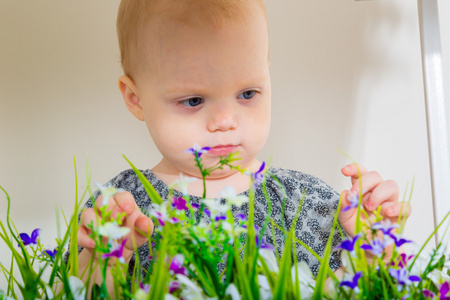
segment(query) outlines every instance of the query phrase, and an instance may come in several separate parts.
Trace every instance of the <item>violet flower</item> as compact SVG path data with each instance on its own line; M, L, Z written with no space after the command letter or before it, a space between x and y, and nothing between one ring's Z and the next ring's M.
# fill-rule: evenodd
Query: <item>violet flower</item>
M345 280L340 283L340 286L346 286L352 289L352 290L356 290L354 289L357 288L359 279L362 277L362 272L360 271L356 273L355 273L351 281L345 281Z
M171 283L170 281L169 292L171 294L176 290L181 288L181 283L177 281L172 281Z
M181 196L179 198L175 197L173 198L173 202L172 206L176 208L178 210L188 210L188 208L186 204L187 203L185 199Z
M267 244L264 237L260 240L259 236L257 235L256 234L255 239L257 248L262 249L275 250L274 246L270 244Z
M397 224L392 224L390 220L388 219L372 224L372 229L377 230L381 230L384 234L388 235L394 229L399 227L399 225Z
M31 245L29 244L33 244L37 245L37 240L39 236L40 229L38 228L37 228L32 231L31 236L30 236L26 233L20 233L19 235L22 241L24 246ZM21 246L19 245L18 245L19 247Z
M198 143L194 143L193 147L186 150L183 152L193 154L196 158L200 158L202 154L207 152L212 148L210 147L206 147L200 148L200 147Z
M169 268L169 272L173 273L173 275L180 274L185 275L183 276L188 276L187 270L184 266L183 268L184 258L184 257L182 254L178 254L173 257L171 264Z
M147 294L149 294L150 290L150 286L149 284L145 284L141 282L139 285L140 289L144 291Z
M425 298L434 298L434 294L433 292L426 289L425 289L422 291Z
M193 209L198 210L196 209L200 208L200 204L194 203L191 204L191 205Z
M56 247L54 250L44 250L44 253L49 256L52 260L54 259L58 251Z
M264 178L264 173L263 173L265 166L265 162L263 161L259 169L259 170L254 173L251 173L251 178L253 182L253 188L255 189L257 186L258 185L262 183Z
M417 282L421 280L422 279L418 276L414 275L408 276L408 271L405 269L404 268L398 269L391 268L390 270L389 268L389 273L393 278L397 280L400 285L409 285L413 282Z
M393 234L389 234L389 235L393 240L396 246L399 247L406 243L412 243L412 240L408 240L403 238L400 236L397 237L397 236Z
M362 249L370 251L373 255L380 256L381 256L384 250L384 248L391 244L391 241L384 241L380 239L376 238L369 244L365 244L361 245L361 247Z
M356 241L360 238L362 234L357 234L350 240L345 240L339 245L334 248L337 249L341 249L349 251L353 256L355 253L355 248L354 248Z
M166 217L161 213L157 211L151 211L150 214L151 215L155 217L159 222L162 227L166 226L165 225Z
M447 295L450 289L449 286L449 282L445 281L441 286L439 290L440 297L438 298L441 300L450 300L450 296L449 298Z
M359 194L351 190L350 190L347 196L347 200L351 203L350 204L341 210L344 212L345 212L353 208L354 208L358 207L359 203Z
M101 258L104 259L108 258L115 257L122 263L126 263L125 262L123 255L123 249L127 239L124 239L121 244L113 248L111 252L103 254Z
M407 266L407 262L412 258L415 256L413 255L408 256L404 253L401 253L398 257L397 262L393 261L392 261L390 265L393 266L397 266L401 268L405 268L403 267Z
M227 218L227 216L216 216L215 219L215 221L226 220Z

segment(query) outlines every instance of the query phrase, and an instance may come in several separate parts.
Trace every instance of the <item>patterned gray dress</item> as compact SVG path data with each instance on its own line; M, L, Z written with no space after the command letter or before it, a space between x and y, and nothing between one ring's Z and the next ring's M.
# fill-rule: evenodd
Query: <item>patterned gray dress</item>
M296 236L322 257L329 237L339 199L339 194L323 181L313 176L292 170L272 167L267 171L279 180L275 180L272 176L266 176L266 183L267 191L272 203L272 210L271 217L280 227L282 223L282 213L283 201L285 201L284 223L286 228L290 228L296 213L301 198L305 195L299 218L296 224ZM133 171L129 169L122 172L107 183L113 186L130 192L134 197L138 206L144 211L149 211L152 202L146 193L143 186ZM256 188L254 216L255 224L258 228L262 228L269 210L262 186L260 185ZM299 261L305 261L313 273L317 274L319 267L319 261L303 247L297 244L297 257ZM159 179L149 170L144 170L143 173L163 199L167 199L169 191L168 186ZM149 266L149 249L147 243L138 249L141 265L144 269ZM340 250L333 250L329 263L331 269L335 270L340 267ZM284 239L282 231L275 227L277 251L281 254L284 248ZM240 207L232 206L233 215L243 214L248 216L248 202ZM264 235L266 243L273 244L272 231L270 223ZM336 229L333 239L333 248L342 241L339 233ZM201 197L190 196L191 203L200 203ZM135 260L133 256L129 266L129 271L133 268ZM88 200L84 207L93 207L92 201ZM174 197L182 196L181 192L174 190ZM99 196L101 192L96 191L93 196L93 200ZM248 191L241 194L248 196ZM220 270L224 266L219 266Z

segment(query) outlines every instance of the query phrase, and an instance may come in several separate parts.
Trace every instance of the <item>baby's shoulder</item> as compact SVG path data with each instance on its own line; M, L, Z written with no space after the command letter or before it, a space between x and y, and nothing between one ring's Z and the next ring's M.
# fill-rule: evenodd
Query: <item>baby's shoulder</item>
M271 167L268 171L267 178L267 186L276 190L280 190L285 193L288 198L296 197L297 198L304 194L306 198L318 198L324 200L333 200L340 197L339 195L332 187L322 180L312 175L294 170L282 168Z

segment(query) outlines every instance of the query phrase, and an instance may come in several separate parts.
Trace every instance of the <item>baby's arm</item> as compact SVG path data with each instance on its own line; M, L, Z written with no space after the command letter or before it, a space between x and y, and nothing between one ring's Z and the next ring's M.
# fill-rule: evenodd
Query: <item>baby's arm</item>
M112 197L110 197L107 205L108 211L112 211L112 217L115 218L118 214L123 212L126 214L123 218L123 222L122 226L130 229L129 234L123 238L127 240L123 249L123 257L127 266L135 250L134 245L140 247L147 241L147 237L153 230L153 224L149 218L142 213L136 203L134 198L131 193L124 191L116 194ZM95 243L89 236L90 232L89 224L93 221L94 227L99 213L99 209L102 205L103 196L101 195L96 200L94 204L94 208L86 208L82 214L81 221L78 233L78 245L84 248L79 256L79 268L80 276L84 273L81 279L87 281L89 270L85 271L89 267L89 263L92 257ZM95 261L99 257L95 257L93 262L94 270L90 282L101 284L103 278L97 262ZM107 271L107 286L110 295L114 295L114 288L112 278Z

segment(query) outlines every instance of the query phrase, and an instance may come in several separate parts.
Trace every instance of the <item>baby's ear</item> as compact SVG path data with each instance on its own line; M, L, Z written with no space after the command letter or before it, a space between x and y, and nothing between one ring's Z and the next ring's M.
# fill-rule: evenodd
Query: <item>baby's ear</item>
M144 121L144 117L143 110L140 104L140 99L137 93L137 89L135 84L131 78L127 76L120 76L118 84L119 84L119 88L121 92L126 105L129 111L139 120Z

